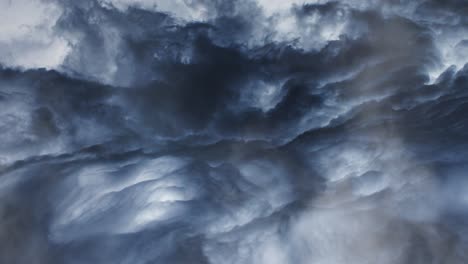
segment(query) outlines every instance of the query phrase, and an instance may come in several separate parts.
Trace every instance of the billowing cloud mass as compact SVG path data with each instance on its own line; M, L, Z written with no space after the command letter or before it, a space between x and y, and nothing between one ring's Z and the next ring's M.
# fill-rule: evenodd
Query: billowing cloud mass
M0 0L0 264L98 263L147 264L151 263L274 264L468 264L468 3L463 0L148 0Z

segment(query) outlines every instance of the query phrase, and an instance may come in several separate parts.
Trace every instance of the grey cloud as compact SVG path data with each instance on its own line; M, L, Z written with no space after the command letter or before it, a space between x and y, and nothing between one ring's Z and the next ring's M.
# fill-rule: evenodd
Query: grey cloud
M45 2L61 12L56 20L40 23L48 29L44 38L65 41L69 49L60 64L29 62L22 65L0 56L0 142L0 262L10 263L423 263L466 263L466 223L466 146L468 63L462 55L466 53L466 4L462 1L323 1L317 2L244 0L222 1L153 1L49 1ZM0 40L12 38L11 32L0 29Z

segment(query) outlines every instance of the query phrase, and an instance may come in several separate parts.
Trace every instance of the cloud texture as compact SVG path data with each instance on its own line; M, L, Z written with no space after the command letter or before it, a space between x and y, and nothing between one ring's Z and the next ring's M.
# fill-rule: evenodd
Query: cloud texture
M141 264L157 263L296 264L424 264L429 263L460 264L468 262L468 114L468 4L462 0L359 0L343 1L313 0L81 0L0 0L0 257L0 263Z

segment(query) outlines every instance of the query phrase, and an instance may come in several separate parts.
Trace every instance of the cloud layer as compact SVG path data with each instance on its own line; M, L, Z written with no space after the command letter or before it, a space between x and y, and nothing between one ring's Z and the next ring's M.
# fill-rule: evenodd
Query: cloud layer
M193 263L266 264L459 263L468 262L467 226L468 182L465 176L467 168L468 54L468 6L463 0L367 1L161 0L92 0L34 0L6 1L0 1L0 230L0 263Z

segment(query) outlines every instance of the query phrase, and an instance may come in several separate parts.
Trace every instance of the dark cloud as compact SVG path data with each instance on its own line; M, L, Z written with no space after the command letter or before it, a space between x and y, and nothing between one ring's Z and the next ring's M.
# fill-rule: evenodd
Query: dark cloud
M30 2L34 5L49 4L60 10L60 16L44 19L37 22L43 38L66 43L68 49L58 65L35 61L36 48L30 50L31 56L9 59L0 52L0 142L0 263L417 263L466 263L466 219L466 149L468 65L466 59L466 4L462 1L324 1L320 2L244 0L226 1L145 1L107 0ZM0 45L21 31L0 26ZM31 41L23 36L14 41Z

